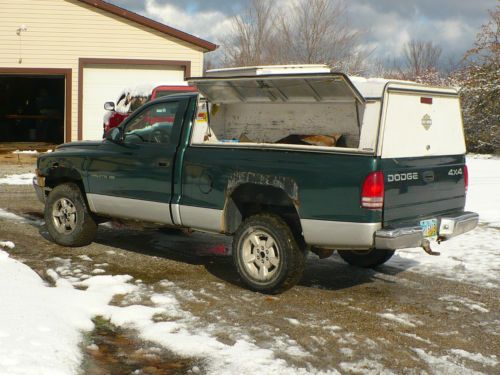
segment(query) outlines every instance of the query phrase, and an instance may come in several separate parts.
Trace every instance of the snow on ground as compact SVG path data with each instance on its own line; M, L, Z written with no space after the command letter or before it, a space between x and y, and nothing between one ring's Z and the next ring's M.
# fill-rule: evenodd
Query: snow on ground
M479 353L472 353L459 349L454 349L448 350L449 354L441 356L433 355L433 353L420 348L412 348L412 350L438 374L483 374L480 372L469 370L463 367L463 359L479 363L488 366L496 366L498 363L497 356L484 356Z
M1 178L0 179L0 185L31 185L34 177L35 177L35 173L24 173L26 174L22 174L6 175L5 177Z
M0 219L4 219L18 221L18 222L27 223L35 225L42 225L44 224L44 220L37 218L33 216L29 215L20 216L0 208Z
M15 248L15 244L11 241L0 241L0 247L7 248L7 249L11 249Z
M53 151L54 150L50 149L46 151L28 150L17 150L12 152L12 154L31 154L35 155L39 153L49 153Z
M164 290L159 294L137 280L125 275L91 275L101 272L102 268L96 268L88 274L83 273L80 265L73 266L69 260L61 260L62 266L47 272L57 287L50 287L29 267L10 258L6 251L14 246L12 242L1 239L0 251L0 374L73 374L78 372L82 357L79 347L85 331L93 329L92 317L102 316L119 326L136 328L143 339L153 341L180 355L207 358L207 372L213 374L251 374L258 373L291 374L320 373L314 369L291 367L271 349L259 347L241 332L233 345L221 343L216 337L217 327L207 326L190 312L182 309L178 299L187 292L168 281L163 282ZM468 157L470 181L467 209L481 214L482 225L474 231L434 247L443 254L439 257L429 256L420 249L399 250L388 265L471 283L480 283L485 286L498 287L500 230L500 201L496 196L500 188L500 160L495 158ZM446 355L437 356L418 348L413 348L415 354L439 372L454 373L462 371L461 361L466 360L492 365L498 364L497 357L467 352L457 349L450 350ZM450 294L439 299L448 303L450 309L468 309L472 312L484 312L485 306ZM368 360L362 363L342 362L338 365L343 371L362 372L382 372L381 364ZM379 316L407 327L421 324L411 316L387 310ZM149 306L133 304L126 306L110 306L109 302L115 294L121 294L133 302L137 296L149 296ZM285 345L290 352L298 356L309 355L297 345L288 341L286 336L277 336L272 348ZM0 209L0 218L24 222L30 220ZM286 318L292 326L299 322L292 318ZM159 321L153 317L161 315L167 319ZM83 256L79 259L85 263L90 258Z
M36 150L15 150L17 151L13 151L12 154L38 154L38 151Z
M479 213L481 221L488 223L489 226L500 228L500 200L498 196L500 189L500 158L481 155L472 155L467 158L467 162L469 174L469 190L467 198L466 210L474 211Z
M24 221L24 218L20 216L2 209L0 207L0 218L3 219L19 221Z
M151 291L149 286L134 281L130 275L104 275L91 277L72 265L70 260L60 259L61 266L47 271L47 275L55 282L55 287L50 287L29 267L9 257L7 252L0 250L0 329L0 373L13 375L22 374L57 375L78 373L82 358L82 354L79 348L84 332L94 328L92 317L101 316L117 326L137 329L143 339L155 342L179 355L207 359L207 374L252 374L256 373L289 374L339 374L336 370L322 372L311 369L291 367L282 359L276 358L274 350L259 347L248 337L243 335L232 345L222 343L216 337L217 328L206 325L195 316L181 308L178 299L179 295L187 293L166 279L162 284L165 289L161 294ZM113 296L118 294L123 295L132 301L139 296L148 296L152 306L134 304L121 307L108 305ZM282 337L276 337L277 344L295 355L308 356L301 348ZM11 248L10 241L1 241L0 245L5 248ZM166 317L166 321L157 321L154 317L159 315Z
M93 327L92 317L105 310L114 294L129 292L135 287L127 282L130 277L122 276L99 276L87 279L87 291L76 290L66 282L62 282L55 288L48 287L34 271L24 264L14 260L4 251L0 250L0 285L1 293L0 316L0 374L24 374L54 375L78 373L83 354L79 351L79 345L82 340L82 331L90 331ZM11 247L1 242L2 247Z

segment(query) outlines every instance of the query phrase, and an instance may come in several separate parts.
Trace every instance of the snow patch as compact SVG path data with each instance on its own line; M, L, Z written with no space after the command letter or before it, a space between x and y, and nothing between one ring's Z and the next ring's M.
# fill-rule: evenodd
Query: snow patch
M474 301L464 297L460 297L452 295L448 295L439 298L440 301L452 302L459 303L466 307L472 311L476 311L484 313L488 313L489 311L486 307L485 309L485 304L478 302Z
M14 220L19 221L24 221L24 218L22 217L7 211L0 208L0 219Z
M93 351L98 351L99 349L98 345L94 344L91 344L87 346L86 349Z
M0 219L3 219L17 221L24 223L27 223L39 226L44 224L44 220L28 215L25 217L20 216L0 208Z
M488 366L495 366L498 364L497 357L496 355L488 356L488 357L483 355L479 353L471 353L464 350L458 349L451 349L450 351L451 353L466 359Z
M78 258L82 259L80 260L88 261L92 261L92 258L88 257L90 256L84 255L78 255Z
M386 312L388 313L378 313L377 315L385 319L393 321L405 326L410 327L415 327L422 324L423 323L419 321L414 319L412 320L410 316L410 315L403 313L395 314L391 312Z
M433 373L444 374L482 374L481 372L477 372L467 368L458 361L448 355L441 356L433 355L432 352L427 352L420 348L412 348L413 351L425 362L433 369Z
M413 333L399 332L401 335L412 338L419 341L426 343L430 345L433 345L433 343L427 339L422 338Z
M291 318L283 318L286 320L291 324L296 326L300 325L300 323L297 319Z
M15 244L11 241L0 241L0 247L11 249L15 248Z
M0 298L1 333L0 338L0 374L37 374L46 375L73 374L78 372L83 357L78 347L82 339L82 331L90 331L94 326L91 318L104 310L117 289L126 289L126 277L114 277L113 282L103 283L89 282L88 286L94 286L93 290L81 291L70 287L48 287L38 275L27 266L11 258L0 250ZM116 288L108 288L111 284Z
M342 362L338 365L342 368L341 369L347 372L358 374L371 375L371 374L384 375L394 374L395 373L387 369L381 364L373 360L367 359L366 358L357 362Z
M38 151L36 150L16 150L11 153L13 154L38 154Z
M469 177L469 187L467 197L466 210L478 212L480 216L481 221L500 225L500 200L493 198L498 195L498 191L500 184L500 158L494 158L490 156L480 157L477 155L467 157L467 162Z
M5 175L5 177L1 178L0 179L0 185L31 185L34 177L35 177L35 173L27 173L23 174Z

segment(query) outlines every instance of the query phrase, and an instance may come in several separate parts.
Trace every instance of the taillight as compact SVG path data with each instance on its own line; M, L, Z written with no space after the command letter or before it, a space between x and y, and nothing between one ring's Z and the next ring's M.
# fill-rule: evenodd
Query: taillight
M378 210L383 208L384 200L384 174L380 171L376 171L378 172L373 172L368 175L363 182L361 198L361 206L362 208Z
M465 193L469 192L468 191L468 187L469 181L468 170L467 165L464 165L464 177Z

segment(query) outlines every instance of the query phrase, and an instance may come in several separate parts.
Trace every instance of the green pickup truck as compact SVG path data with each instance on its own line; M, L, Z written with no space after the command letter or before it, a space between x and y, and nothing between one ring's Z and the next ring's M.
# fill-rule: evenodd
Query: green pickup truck
M56 243L66 246L83 246L93 241L99 223L114 218L142 221L233 236L232 257L242 280L250 289L265 293L280 293L300 281L308 250L325 256L335 249L348 264L364 267L375 267L387 261L397 249L421 247L431 254L430 241L444 241L477 227L478 215L464 210L468 181L460 106L456 90L423 86L416 83L351 77L322 68L315 70L264 67L213 71L208 76L189 80L200 92L167 96L146 104L109 132L104 140L67 143L60 146L52 153L39 156L34 186L39 198L45 203L45 220L49 233Z

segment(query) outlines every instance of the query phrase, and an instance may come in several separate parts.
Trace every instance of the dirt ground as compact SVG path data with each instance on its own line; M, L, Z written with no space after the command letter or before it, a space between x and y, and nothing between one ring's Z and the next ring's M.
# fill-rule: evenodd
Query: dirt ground
M500 348L500 293L497 289L453 281L400 268L383 266L375 270L363 270L344 264L336 254L325 260L319 260L314 254L309 256L305 273L299 285L284 294L271 297L251 292L243 288L229 256L230 238L199 233L170 233L140 226L118 227L107 224L101 225L95 243L81 248L64 248L50 241L42 220L43 205L37 201L31 186L17 186L1 185L0 190L0 208L24 217L23 221L0 219L0 239L13 241L16 245L10 255L27 264L48 281L47 269L56 269L61 260L70 261L72 270L104 269L104 274L128 274L159 291L167 280L174 284L182 308L197 317L202 324L218 327L217 339L224 343L233 343L243 334L260 347L273 349L277 358L283 359L291 366L314 370L336 370L342 373L454 374L473 373L499 374ZM202 372L203 362L195 358L178 358L171 353L164 352L165 373L185 373L194 362ZM125 360L108 353L109 359L100 355L101 363L88 354L83 372L97 374L107 362L119 367ZM33 171L34 167L29 164L20 165L0 162L0 175ZM136 345L145 345L131 331L125 336ZM144 370L148 365L140 362L136 367ZM91 260L82 261L83 254ZM186 294L195 298L183 298Z

